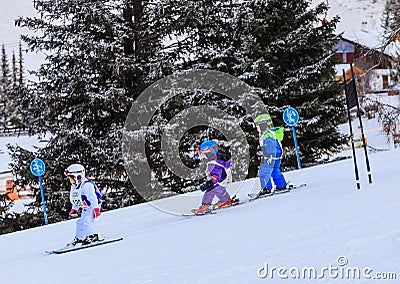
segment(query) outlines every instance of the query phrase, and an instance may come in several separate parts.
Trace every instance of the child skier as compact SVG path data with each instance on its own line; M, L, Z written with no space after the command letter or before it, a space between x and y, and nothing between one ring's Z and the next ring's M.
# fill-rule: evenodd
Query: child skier
M101 235L96 232L96 220L101 214L100 209L102 200L102 196L94 182L85 177L85 168L80 164L71 164L64 172L65 176L68 177L71 183L70 200L72 204L72 208L69 213L69 217L78 218L78 209L82 208L81 216L76 223L76 231L74 240L70 243L66 247L71 247L80 246L104 239Z
M261 189L260 195L266 194L270 194L273 186L272 187L271 176L273 180L277 191L286 189L287 183L283 175L280 170L280 167L282 155L282 148L281 141L283 140L284 132L284 127L273 127L271 118L269 114L260 114L254 121L260 134L260 143L263 153L263 161L260 167L259 174Z
M218 146L216 142L211 140L207 140L200 145L198 149L198 153L200 156L208 159L207 168L207 182L199 187L200 189L205 192L202 199L202 204L198 209L194 209L193 212L199 214L204 214L212 203L214 196L218 197L219 201L216 205L220 208L232 205L232 200L229 194L226 190L226 186L231 178L230 168L231 162L229 158L223 153L218 151Z

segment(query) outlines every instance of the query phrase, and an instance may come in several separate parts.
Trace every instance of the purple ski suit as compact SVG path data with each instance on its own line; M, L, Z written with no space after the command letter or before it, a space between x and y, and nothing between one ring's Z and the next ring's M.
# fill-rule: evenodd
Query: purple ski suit
M226 169L231 167L231 160L224 161L219 159L215 157L214 159L210 159L207 165L207 180L212 180L214 187L207 190L203 196L202 203L204 205L209 204L207 205L211 204L215 195L221 202L225 202L229 200L230 196L226 189L226 185L224 182L227 178L227 173Z

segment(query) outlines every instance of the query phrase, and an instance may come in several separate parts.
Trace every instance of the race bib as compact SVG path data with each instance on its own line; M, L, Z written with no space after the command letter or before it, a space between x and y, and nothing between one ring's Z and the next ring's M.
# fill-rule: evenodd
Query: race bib
M71 190L70 195L70 201L72 204L77 206L81 208L85 206L83 206L81 190L80 188L77 189L75 189Z

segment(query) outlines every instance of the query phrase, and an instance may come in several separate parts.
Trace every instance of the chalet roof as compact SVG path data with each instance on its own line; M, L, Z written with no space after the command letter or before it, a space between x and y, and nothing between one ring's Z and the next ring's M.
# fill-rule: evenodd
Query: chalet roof
M338 52L342 52L346 51L347 52L354 52L355 50L354 51L355 44L352 42L345 39L341 39L333 49L334 50Z
M341 42L346 42L352 44L356 46L359 46L368 50L373 50L373 51L381 53L382 52L381 47L379 48L371 48L362 44L358 42L354 42L353 40L342 37L342 38L339 42L333 49L336 49L338 53L339 52L342 52L346 47L346 52L354 52L354 50L352 50L342 43L343 47L342 49L341 46ZM394 53L395 55L393 48L390 48L393 46L391 45L387 47L383 53L386 56L392 58L397 56L393 56ZM400 48L400 43L399 43L397 48Z

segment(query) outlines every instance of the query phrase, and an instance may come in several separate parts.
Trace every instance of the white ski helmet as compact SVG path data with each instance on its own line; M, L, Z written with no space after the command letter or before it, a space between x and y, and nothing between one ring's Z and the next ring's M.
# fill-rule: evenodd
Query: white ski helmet
M85 169L83 165L79 164L73 164L69 166L67 167L69 168L65 169L64 174L66 176L71 176L79 183L84 177L85 179Z

